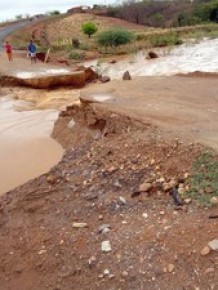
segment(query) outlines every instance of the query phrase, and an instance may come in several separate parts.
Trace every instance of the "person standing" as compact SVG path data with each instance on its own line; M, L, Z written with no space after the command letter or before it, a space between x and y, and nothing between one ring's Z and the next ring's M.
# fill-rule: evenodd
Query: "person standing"
M33 42L32 40L31 40L27 48L28 54L30 56L31 62L32 64L34 60L35 64L36 62L36 50L37 50L36 46Z
M5 47L5 51L7 55L8 59L10 62L13 61L12 47L8 41L6 41Z

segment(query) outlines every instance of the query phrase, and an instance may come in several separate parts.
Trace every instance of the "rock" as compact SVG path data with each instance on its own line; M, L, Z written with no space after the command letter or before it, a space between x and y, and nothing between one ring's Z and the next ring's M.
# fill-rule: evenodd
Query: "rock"
M178 179L172 179L169 181L169 185L171 188L176 187L179 185Z
M156 162L155 159L151 159L150 164L151 165L155 165Z
M201 250L201 255L204 256L208 255L210 252L210 248L207 246L205 247Z
M123 276L121 277L128 277L128 275L129 275L127 271L123 271L121 275Z
M173 272L175 268L174 264L169 264L167 268L168 272L171 273Z
M91 82L98 79L99 77L99 75L90 67L88 67L80 66L76 68L75 71L84 71L85 73L85 81L87 82Z
M171 188L172 187L168 184L170 183L163 183L163 190L166 192L170 190Z
M112 60L108 63L113 64L117 63L117 61L116 60Z
M185 204L190 204L192 201L192 199L190 198L185 198L184 200Z
M124 205L126 204L126 202L125 197L124 199L121 195L119 198L120 203Z
M214 205L218 205L218 197L215 197L215 196L211 198L210 202Z
M109 229L112 227L108 224L103 224L99 226L98 229L98 233L102 233L105 229Z
M101 247L102 252L110 252L112 250L111 246L110 241L103 241Z
M48 252L44 249L41 250L37 253L40 255L47 253L45 252Z
M218 239L215 239L211 241L208 243L208 245L210 248L211 249L215 251L218 250Z
M67 127L70 129L71 129L75 126L75 122L74 119L70 119L72 120L68 123Z
M88 224L86 223L77 223L75 222L72 224L74 228L84 228L88 227Z
M126 71L123 76L123 80L131 80L132 79L130 75L129 71Z
M104 83L109 82L111 80L110 77L106 76L102 76L100 79L101 82Z
M147 59L152 59L159 58L159 55L153 51L149 51L147 54L147 58L146 56Z
M96 264L97 260L95 256L92 256L89 260L88 262L89 268L93 268Z
M160 211L160 215L165 215L165 212L164 211Z
M147 213L143 213L142 216L143 218L147 219L148 218L148 214Z
M139 188L139 192L149 192L152 188L152 184L151 183L143 182L145 183L140 184Z

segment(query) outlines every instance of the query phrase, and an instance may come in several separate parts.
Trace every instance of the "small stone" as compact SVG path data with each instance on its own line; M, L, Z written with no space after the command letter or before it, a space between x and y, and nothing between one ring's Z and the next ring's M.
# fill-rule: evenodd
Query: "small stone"
M171 186L167 183L163 183L163 190L166 192L170 190L171 188Z
M99 215L98 218L98 220L103 220L103 215Z
M218 250L218 239L215 239L211 241L208 243L208 245L210 248L211 249L215 251Z
M41 250L37 253L40 255L44 254L48 251L44 250Z
M169 184L170 188L177 187L179 185L178 180L179 179L171 179L169 182Z
M99 226L98 229L98 233L102 233L105 229L109 229L109 231L111 227L110 224L103 224Z
M150 165L154 165L156 163L155 159L151 159L150 164Z
M184 175L184 177L186 180L189 176L189 173L187 171Z
M190 204L192 201L192 199L190 198L185 198L184 201L186 204Z
M132 79L130 75L129 71L126 71L123 76L123 80L131 80Z
M87 223L77 223L75 222L72 224L74 228L84 228L88 227Z
M160 215L165 215L165 212L164 211L160 211Z
M128 277L128 275L129 275L127 271L123 271L122 274L123 277Z
M163 177L162 176L159 180L160 183L165 183L165 178Z
M110 241L103 241L102 244L101 248L102 252L109 252L113 249L111 247Z
M104 271L104 275L109 275L110 274L110 270L109 269L105 269Z
M211 198L210 202L214 205L218 205L218 197L215 197L215 196Z
M147 219L148 218L148 214L147 213L143 213L142 216L143 218Z
M95 256L93 256L89 259L88 263L90 268L93 268L96 264L97 260Z
M152 188L152 184L150 183L145 182L141 184L140 183L139 190L141 192L147 192L151 190Z
M167 268L169 273L172 273L173 272L175 268L174 264L169 264Z
M204 256L208 255L210 252L210 248L207 246L205 247L201 250L201 255Z
M125 205L126 203L125 197L124 199L121 195L119 198L119 200L121 203L121 204Z

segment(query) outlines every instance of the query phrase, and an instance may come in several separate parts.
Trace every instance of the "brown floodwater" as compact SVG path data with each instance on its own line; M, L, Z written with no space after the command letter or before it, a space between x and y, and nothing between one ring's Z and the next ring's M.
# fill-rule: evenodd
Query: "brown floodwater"
M32 110L32 105L26 102L15 100L9 96L0 97L0 160L1 164L0 169L0 195L46 172L60 161L64 151L60 144L50 137L53 129L54 123L58 116L58 111L54 110Z

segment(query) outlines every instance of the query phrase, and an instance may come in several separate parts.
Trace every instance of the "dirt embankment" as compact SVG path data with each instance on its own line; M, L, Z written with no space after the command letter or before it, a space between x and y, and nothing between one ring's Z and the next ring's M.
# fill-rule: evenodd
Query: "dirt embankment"
M184 175L190 170L193 159L201 153L202 147L198 145L183 144L178 140L167 140L157 128L106 110L100 105L86 105L81 107L72 106L62 113L55 126L53 136L61 142L68 149L61 163L46 174L14 190L1 198L0 239L0 280L2 289L32 290L45 289L94 289L170 289L216 289L218 282L216 273L218 265L215 251L209 254L209 258L201 256L200 251L208 241L215 238L217 233L217 223L208 219L208 212L193 204L188 206L176 207L168 189L164 188L164 183L169 183L171 179L180 177L180 183L184 183ZM149 182L150 188L144 188Z

